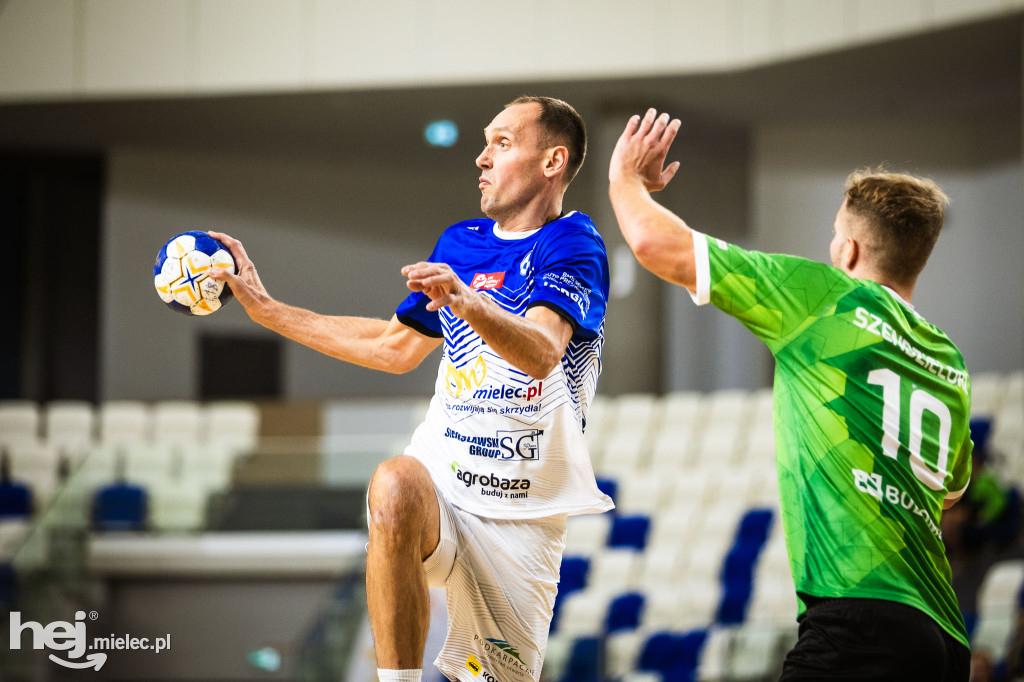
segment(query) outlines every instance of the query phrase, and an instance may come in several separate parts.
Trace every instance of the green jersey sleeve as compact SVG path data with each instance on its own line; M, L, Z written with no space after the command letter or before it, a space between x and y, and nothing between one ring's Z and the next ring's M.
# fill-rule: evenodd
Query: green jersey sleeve
M853 281L837 269L799 257L746 250L713 237L695 233L694 240L697 257L698 289L693 296L698 304L709 302L737 319L776 352L813 322L821 312L852 287Z

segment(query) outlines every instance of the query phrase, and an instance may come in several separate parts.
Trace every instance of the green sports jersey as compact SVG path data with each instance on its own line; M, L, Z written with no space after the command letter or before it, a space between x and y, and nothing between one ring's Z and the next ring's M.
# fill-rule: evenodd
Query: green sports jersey
M960 497L970 480L970 384L961 353L944 333L926 321L892 291L874 282L854 279L834 267L796 257L748 251L695 232L698 303L710 302L739 320L768 346L775 358L774 413L781 514L797 596L874 598L901 602L926 612L954 637L969 647L966 631L953 589L939 526L944 500Z

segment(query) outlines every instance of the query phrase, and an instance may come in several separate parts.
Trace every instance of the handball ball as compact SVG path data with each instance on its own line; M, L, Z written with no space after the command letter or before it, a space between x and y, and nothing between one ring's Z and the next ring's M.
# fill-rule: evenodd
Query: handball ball
M208 273L214 267L223 268L231 273L235 273L235 263L229 251L221 242L200 231L190 231L175 236L158 251L153 271L155 288L162 301L176 311L189 315L208 315L218 310L232 298L230 288L223 282L209 278Z

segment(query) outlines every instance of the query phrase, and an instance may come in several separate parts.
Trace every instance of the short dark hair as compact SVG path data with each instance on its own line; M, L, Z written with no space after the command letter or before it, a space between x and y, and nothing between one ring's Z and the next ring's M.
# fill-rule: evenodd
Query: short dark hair
M568 103L559 99L542 96L522 95L506 104L505 108L516 105L535 103L540 105L541 111L538 121L547 135L540 143L545 147L563 144L568 150L566 186L574 179L583 163L587 148L587 135L585 123L577 111Z
M899 282L912 282L922 271L939 236L949 198L933 180L904 173L890 172L880 168L857 170L847 178L845 197L847 211L865 220L867 228L866 247L870 258L883 273Z

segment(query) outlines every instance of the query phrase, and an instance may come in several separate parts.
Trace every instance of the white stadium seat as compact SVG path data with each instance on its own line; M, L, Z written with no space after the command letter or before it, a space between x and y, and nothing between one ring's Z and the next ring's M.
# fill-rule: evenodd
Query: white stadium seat
M971 408L972 416L993 416L1000 406L1007 384L1007 377L1001 373L991 372L975 374L971 376L971 395L972 403Z
M749 413L752 406L750 391L736 389L716 391L708 396L706 409L702 417L708 429L724 428L743 428L747 425Z
M705 399L702 394L693 392L681 392L667 394L662 401L662 423L661 428L662 432L673 431L687 431L695 427L704 405Z
M679 542L648 547L642 558L638 582L641 586L666 586L678 581L685 561L684 548Z
M148 442L151 434L152 417L151 410L147 404L139 401L110 401L99 405L99 441L104 444L112 445L125 444L134 444Z
M769 388L757 390L751 394L748 407L750 420L752 427L761 427L765 425L772 426L773 422L773 391Z
M255 404L245 401L217 401L208 404L202 409L205 417L204 432L204 442L213 447L227 447L238 453L252 451L257 445L261 420L259 409Z
M663 631L677 629L684 606L684 597L682 587L678 585L660 585L656 586L645 586L643 590L645 597L645 605L641 618L641 629L648 632Z
M572 647L575 640L574 636L563 634L560 628L550 633L548 639L543 668L544 679L551 680L559 680L563 678L565 669L572 651Z
M616 498L616 503L618 514L623 515L631 515L640 514L649 516L653 515L656 511L665 507L669 499L673 482L671 477L666 476L660 472L625 472L618 477L618 488Z
M615 429L623 431L638 431L645 434L653 433L661 424L661 405L653 394L638 393L622 395L615 402Z
M622 677L620 682L663 682L663 677L661 673L648 671L633 671Z
M157 443L178 444L185 446L199 445L203 438L203 412L199 403L192 401L162 401L153 405L153 441Z
M608 608L613 593L606 589L588 587L584 590L574 592L566 596L560 608L557 628L560 636L579 637L601 635L603 631Z
M0 402L0 446L12 443L39 440L39 409L36 403L26 400L6 400Z
M976 651L983 650L988 651L993 661L999 661L1005 658L1013 632L1015 623L1013 618L1008 614L1002 614L998 616L980 617L975 627L971 641L972 649Z
M205 523L206 491L187 480L168 482L150 491L149 524L154 530L169 531L195 531L201 529Z
M586 423L585 432L591 432L596 434L605 433L611 430L611 422L614 417L614 401L606 396L600 395L596 395L590 405L586 417Z
M15 556L22 545L32 527L31 522L21 518L15 519L10 519L0 519L0 562L10 562Z
M640 563L639 559L640 553L631 549L607 548L591 558L591 564L588 576L588 586L597 589L605 588L620 591L626 588L636 586L639 576Z
M646 434L639 431L626 431L616 430L608 438L604 446L604 452L601 461L600 473L615 475L627 472L633 472L647 469L649 461L649 448Z
M651 519L651 526L648 536L648 548L659 547L663 545L678 546L684 546L700 533L701 517L704 507L698 500L690 499L677 500L673 505L661 511Z
M1024 560L1015 559L1001 561L992 566L987 572L978 591L977 604L979 619L984 618L991 613L1015 610L1017 602L1017 598L1024 583Z
M700 651L696 675L696 679L703 682L717 682L725 677L735 630L735 628L727 627L712 627L708 631L705 641Z
M735 425L719 425L713 426L709 424L707 428L697 442L692 461L700 466L719 465L738 463L741 458L741 447L745 446L746 442L743 438L743 432Z
M68 457L72 461L79 462L96 438L96 413L92 405L84 401L54 401L46 405L43 414L43 430L45 442L59 455Z
M693 435L688 431L668 431L662 430L654 439L651 449L651 457L650 468L655 471L667 473L684 469L687 465L689 453L692 447Z
M729 678L738 682L749 682L765 679L777 669L779 662L781 638L781 630L773 625L745 624L735 632L727 673Z
M605 644L605 662L604 671L606 679L619 679L633 671L637 666L641 650L649 635L642 630L630 630L611 633L607 638Z
M675 622L675 629L686 630L705 627L714 621L721 597L721 583L717 577L709 579L695 579L688 576L680 585L682 589L680 603L680 610Z
M611 514L589 514L570 516L567 521L566 546L563 555L584 556L590 557L602 551L606 545L612 519Z

